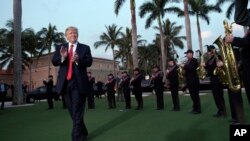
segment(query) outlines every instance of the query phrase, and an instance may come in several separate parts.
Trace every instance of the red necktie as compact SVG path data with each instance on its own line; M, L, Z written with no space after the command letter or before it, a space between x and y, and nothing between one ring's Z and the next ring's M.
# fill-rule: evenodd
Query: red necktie
M72 76L72 66L73 62L71 60L73 56L73 49L74 45L70 45L69 56L69 64L67 76L67 80L70 80Z

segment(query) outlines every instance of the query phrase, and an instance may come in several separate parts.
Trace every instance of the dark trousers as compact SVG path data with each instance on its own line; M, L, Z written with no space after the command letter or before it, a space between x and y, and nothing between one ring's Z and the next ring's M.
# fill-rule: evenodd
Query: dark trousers
M193 111L196 112L201 112L201 107L199 93L199 83L192 83L188 82L187 85L187 86L189 90L190 96L193 102L193 106L191 107L193 107Z
M46 93L47 101L49 108L49 109L53 109L53 98L52 93Z
M108 104L109 108L116 108L115 94L115 92L107 92L107 94Z
M137 102L137 109L142 109L143 107L143 101L142 92L140 91L136 91L138 92L133 92L133 93L135 96L135 98Z
M73 122L72 137L72 141L84 141L84 140L88 134L87 128L86 127L84 123L83 117L84 113L86 98L86 94L82 93L80 93L79 89L76 84L76 83L73 79L68 81L67 90L67 94L65 95L65 99L71 118Z
M223 86L220 81L218 77L216 76L211 76L210 81L211 79L211 86L212 92L216 106L218 110L217 113L217 115L226 115L226 109L223 91Z
M173 110L180 110L179 93L178 92L178 84L174 85L171 85L170 83L170 88L173 104Z
M241 91L235 93L228 89L228 93L230 108L232 120L236 122L243 123L244 123L244 117L243 102L242 98Z
M1 106L2 111L4 108L6 96L7 92L0 92Z
M164 90L155 88L156 99L157 107L158 110L164 109L164 102L163 95L163 91Z
M94 94L93 90L92 89L88 95L87 94L88 108L90 109L94 109L95 107Z
M131 107L131 100L130 91L123 91L124 95L125 103L126 106L125 107L126 109L130 109Z

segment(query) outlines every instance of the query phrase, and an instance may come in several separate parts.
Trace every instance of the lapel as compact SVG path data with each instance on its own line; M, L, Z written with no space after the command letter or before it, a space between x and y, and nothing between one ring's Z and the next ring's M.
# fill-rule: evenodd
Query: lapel
M76 53L79 54L80 52L80 48L81 48L79 43L77 43L76 48Z

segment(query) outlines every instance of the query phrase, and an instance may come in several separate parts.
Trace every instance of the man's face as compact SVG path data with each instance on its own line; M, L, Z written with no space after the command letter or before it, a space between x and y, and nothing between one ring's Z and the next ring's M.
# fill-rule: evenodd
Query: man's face
M168 62L169 66L173 66L174 64L174 62L172 61L170 61Z
M134 75L137 75L139 72L138 71L134 71Z
M192 59L193 57L193 53L187 53L187 57L188 59Z
M66 33L66 37L68 41L68 42L73 43L75 43L76 42L78 38L78 34L76 30L74 29L69 29Z

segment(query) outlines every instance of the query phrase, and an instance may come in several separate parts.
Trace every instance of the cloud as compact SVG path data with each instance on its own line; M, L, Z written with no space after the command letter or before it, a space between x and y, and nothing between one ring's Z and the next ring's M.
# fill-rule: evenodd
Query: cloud
M211 37L212 36L212 32L210 31L203 31L202 30L201 35L203 39L207 39Z

